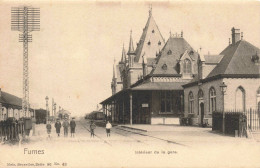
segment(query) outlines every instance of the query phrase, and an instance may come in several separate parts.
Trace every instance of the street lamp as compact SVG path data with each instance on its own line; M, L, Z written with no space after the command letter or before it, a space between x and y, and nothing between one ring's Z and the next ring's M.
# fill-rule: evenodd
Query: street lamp
M48 96L45 97L46 103L46 125L48 120L48 114L49 116L48 111L48 100L49 100Z
M224 82L220 85L220 89L223 95L223 114L222 118L223 116L222 120L223 118L222 125L222 129L224 135L225 133L225 111L224 106L225 100L224 102L224 97L227 87L227 86Z
M54 122L56 119L56 103L54 103Z

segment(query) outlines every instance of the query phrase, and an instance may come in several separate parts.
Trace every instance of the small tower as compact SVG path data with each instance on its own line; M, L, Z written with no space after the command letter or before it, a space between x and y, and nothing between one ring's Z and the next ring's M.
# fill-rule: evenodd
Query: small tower
M112 94L113 96L116 92L117 82L117 79L115 75L115 61L114 59L113 70L113 75L111 84Z
M133 44L132 34L132 30L131 29L130 34L129 49L127 54L129 59L128 58L129 62L129 67L133 67L135 56L135 52Z

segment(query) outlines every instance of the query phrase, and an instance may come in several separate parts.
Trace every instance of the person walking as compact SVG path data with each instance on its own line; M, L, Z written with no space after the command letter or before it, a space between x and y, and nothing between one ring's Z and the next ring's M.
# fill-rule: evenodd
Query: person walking
M75 120L74 119L76 118L72 118L72 121L71 119L70 123L71 137L74 137L76 124Z
M94 137L95 133L94 135L94 131L96 127L96 126L94 122L95 121L91 121L90 127L91 137L95 138Z
M52 127L50 121L47 121L46 127L49 140L51 138L50 133L51 135L51 129Z
M67 118L65 118L65 120L62 125L63 125L64 131L64 137L67 137L68 135L68 131L69 123Z
M61 123L59 119L58 118L55 124L56 132L58 135L59 138L60 134Z
M108 121L107 120L106 129L107 137L110 137L110 130L112 127L111 123Z

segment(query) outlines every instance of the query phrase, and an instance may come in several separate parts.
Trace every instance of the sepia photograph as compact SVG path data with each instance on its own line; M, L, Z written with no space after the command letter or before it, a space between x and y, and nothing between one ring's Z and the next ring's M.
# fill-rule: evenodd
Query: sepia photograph
M167 0L142 1L78 0L42 0L38 1L26 0L21 1L5 0L0 2L0 168L49 168L165 168L256 168L260 167L260 1L248 0L217 1Z

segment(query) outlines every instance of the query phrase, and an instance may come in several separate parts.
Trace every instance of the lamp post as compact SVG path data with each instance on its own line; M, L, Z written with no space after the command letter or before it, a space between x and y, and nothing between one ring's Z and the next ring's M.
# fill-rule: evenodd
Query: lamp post
M56 121L56 103L54 103L54 108L53 106L54 110L54 121Z
M224 97L226 90L227 86L224 82L220 85L220 89L223 95L223 113L222 120L223 118L222 125L222 129L224 135L225 133L225 110L224 106L225 104Z
M48 96L45 97L46 103L46 124L47 124L49 112L48 111L48 100L49 100Z

